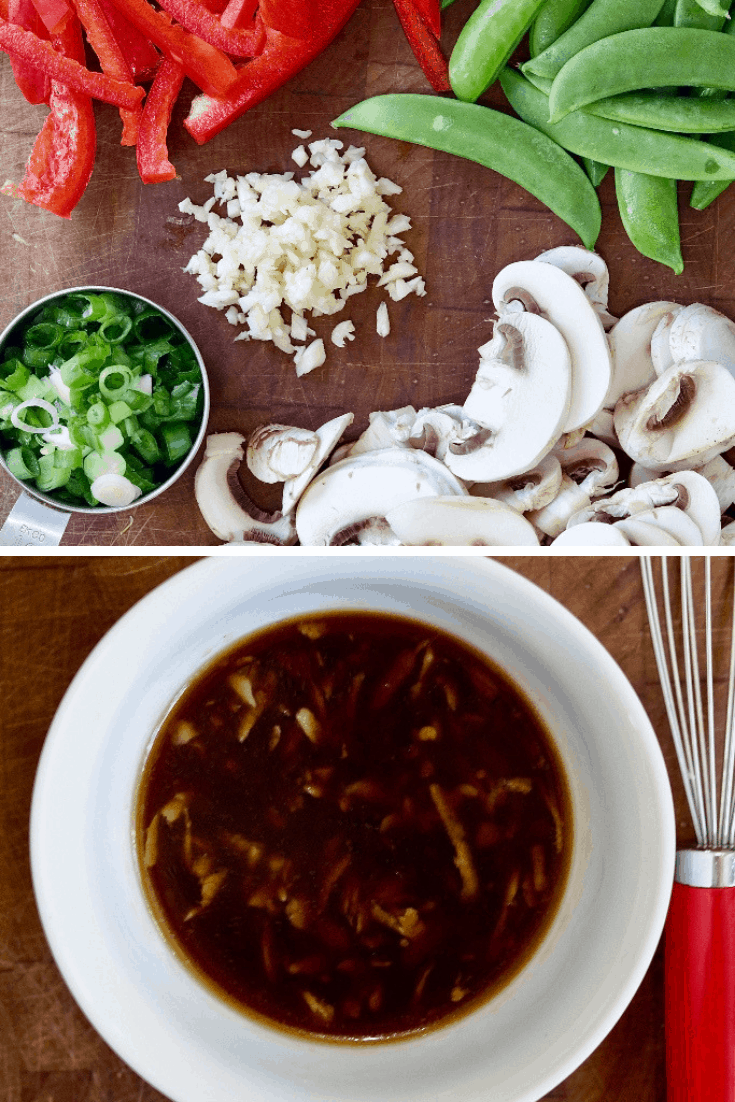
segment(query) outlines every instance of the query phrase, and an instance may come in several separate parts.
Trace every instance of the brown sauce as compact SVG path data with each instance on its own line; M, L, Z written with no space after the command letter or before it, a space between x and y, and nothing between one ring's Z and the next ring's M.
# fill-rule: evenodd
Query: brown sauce
M556 908L570 860L571 822L566 783L553 744L536 714L505 674L455 637L406 618L350 611L288 621L250 637L221 656L188 687L163 724L146 762L136 810L139 860L149 902L169 940L199 976L245 1011L285 1028L333 1039L395 1039L455 1017L491 996L515 974L538 944Z

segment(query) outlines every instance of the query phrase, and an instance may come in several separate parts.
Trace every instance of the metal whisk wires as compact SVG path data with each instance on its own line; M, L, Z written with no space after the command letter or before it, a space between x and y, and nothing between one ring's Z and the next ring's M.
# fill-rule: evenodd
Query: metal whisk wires
M646 556L641 558L642 579L653 647L669 723L698 845L711 848L735 847L735 733L733 729L735 714L735 585L730 623L730 647L724 746L719 754L715 717L715 693L711 559L704 557L704 598L695 599L690 556L680 558L679 610L681 623L677 626L667 557L659 557L664 628L661 623L653 562ZM696 631L704 608L704 672L702 672Z

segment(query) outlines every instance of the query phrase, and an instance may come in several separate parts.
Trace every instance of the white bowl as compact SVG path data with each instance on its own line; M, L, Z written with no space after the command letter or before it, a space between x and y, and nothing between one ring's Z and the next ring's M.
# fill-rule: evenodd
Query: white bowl
M532 1102L547 1093L585 1060L620 1017L645 974L663 927L672 880L675 846L673 804L662 755L643 707L623 673L597 640L566 610L533 584L491 560L404 556L268 557L205 559L178 574L143 599L104 637L79 671L57 712L41 757L33 798L31 825L32 872L41 918L56 961L82 1010L120 1057L174 1102L290 1102L305 1099L335 1102ZM312 1042L259 1024L217 998L173 955L143 900L134 853L133 817L136 783L156 726L185 683L213 655L250 631L282 618L327 608L369 608L408 614L461 635L511 672L553 731L570 783L574 823L574 847L567 888L549 931L531 961L498 996L457 1022L403 1042L361 1046Z

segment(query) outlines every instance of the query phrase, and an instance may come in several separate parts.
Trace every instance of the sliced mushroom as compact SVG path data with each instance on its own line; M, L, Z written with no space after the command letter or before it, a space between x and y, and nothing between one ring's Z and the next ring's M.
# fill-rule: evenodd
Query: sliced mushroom
M661 317L651 337L651 358L656 374L660 375L675 363L670 346L670 331L676 317L683 307L677 305Z
M282 503L282 514L287 515L292 512L302 494L317 472L326 461L346 429L353 422L354 416L351 412L334 418L318 428L315 433L317 440L316 448L308 464L302 472L289 480L284 484Z
M650 385L657 375L651 356L651 343L653 334L662 318L679 308L674 302L656 301L643 304L626 313L611 329L608 334L612 363L612 377L605 401L605 408L612 409L623 394Z
M579 444L568 448L555 448L553 453L559 459L563 472L568 476L592 499L603 494L618 480L619 474L618 462L614 452L604 442L586 436Z
M368 428L340 455L340 459L386 448L401 446L410 447L409 438L417 413L413 406L407 406L391 411L377 411L370 414Z
M545 457L531 470L503 481L492 483L476 483L470 489L470 494L474 496L494 498L505 503L520 513L541 509L552 501L558 492L562 482L562 468L558 458L550 454Z
M410 501L389 511L386 520L405 546L538 546L538 539L532 525L512 507L492 498L460 497L452 495Z
M721 512L725 512L735 501L735 470L721 454L711 460L705 465L697 469L697 473L706 478L716 493L720 507Z
M325 469L305 490L296 508L296 531L302 545L326 546L340 540L340 532L373 518L385 518L390 510L417 498L451 495L467 495L467 489L444 465L421 450L390 448L349 457Z
M480 426L471 437L449 444L444 461L455 474L467 481L496 482L530 470L548 452L560 435L566 418L570 395L570 360L565 341L549 321L530 313L503 314L496 325L493 340L483 348L477 376L463 408L465 416Z
M243 459L244 438L238 433L215 433L207 438L203 460L196 473L195 480L195 494L198 506L207 525L217 537L227 542L256 542L280 544L293 544L295 540L295 530L292 519L278 515L270 522L255 519L245 506L247 500L243 494L244 504L238 503L227 478Z
M730 547L735 546L735 521L733 521L723 527L720 533L719 542L719 546L726 546Z
M527 515L527 519L547 536L556 537L566 528L570 518L581 510L589 507L591 503L590 498L569 476L563 474L559 492L550 504L539 510L530 511Z
M669 332L669 342L671 354L674 362L708 360L717 362L725 366L730 373L735 376L735 323L714 308L700 303L695 303L681 309L673 320Z
M702 465L727 448L735 441L735 378L719 363L708 361L697 361L673 365L654 381L648 389L621 396L615 408L614 423L622 447L631 458L653 469L676 471Z
M471 421L461 406L453 405L447 405L434 409L422 409L417 414L408 439L410 446L423 450L441 461L445 461L450 447L462 444L475 436L478 430L478 424Z
M617 522L616 526L626 537L632 546L662 546L674 547L681 546L676 538L663 528L651 521L652 513L641 514L649 519L643 520L638 514Z
M654 481L661 477L661 472L645 466L640 463L636 462L631 465L628 477L628 488L635 488L645 483Z
M673 504L638 513L632 518L618 522L617 526L627 533L626 525L630 525L631 521L649 524L662 530L672 537L679 546L702 546L704 541L700 529L693 519L682 509Z
M581 246L560 246L542 253L534 259L554 265L571 276L579 283L599 317L604 329L609 330L614 326L617 320L607 311L609 286L609 275L606 263L600 255Z
M697 525L702 535L704 546L717 546L721 523L721 509L716 491L706 478L699 473L687 470L673 473L657 481L658 485L667 489L672 486L678 492L674 504L688 515Z
M258 427L247 440L246 459L247 465L253 475L260 481L271 484L286 481L299 475L308 467L316 451L319 441L315 432L302 428L277 424L269 424Z
M602 409L586 427L588 432L597 439L601 440L609 446L613 448L619 448L619 442L614 427L613 414L612 410L606 409Z
M592 521L588 521L583 523L566 528L553 541L553 546L629 546L630 542L616 525L606 524Z
M510 301L517 300L518 288L531 295L543 318L551 322L566 341L571 359L572 381L570 408L562 430L567 432L588 424L602 408L610 384L611 362L607 338L598 316L577 281L565 272L551 264L534 261L523 261L510 264L500 272L494 281L492 295L496 310L504 313Z

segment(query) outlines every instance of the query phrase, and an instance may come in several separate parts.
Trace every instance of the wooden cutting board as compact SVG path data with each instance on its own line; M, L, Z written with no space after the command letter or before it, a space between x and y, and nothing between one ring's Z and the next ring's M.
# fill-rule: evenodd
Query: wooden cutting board
M501 266L577 240L571 230L519 187L480 165L415 146L343 130L338 137L364 146L375 173L393 178L405 191L391 201L394 210L410 215L414 227L403 236L427 281L428 295L389 305L393 332L383 340L375 332L375 311L383 296L376 286L350 300L349 315L356 324L356 339L342 350L329 346L326 365L298 380L290 358L261 342L233 343L235 331L221 314L197 303L198 283L181 269L206 236L206 228L177 210L185 195L200 203L212 194L204 176L224 168L231 174L294 169L289 155L298 143L291 129L311 129L315 139L332 135L329 121L366 96L389 92L431 92L403 36L391 0L364 0L347 26L323 55L284 88L203 147L197 146L180 125L195 89L187 83L173 117L169 152L179 174L175 181L143 187L138 178L133 151L119 145L120 123L115 108L98 105L98 156L91 183L69 221L16 200L0 197L4 290L0 303L0 328L36 298L65 287L94 283L120 287L148 296L175 313L194 336L207 363L212 389L211 431L249 431L259 423L274 421L314 428L346 410L355 413L350 439L363 430L371 410L464 401L478 366L477 348L491 336L490 283ZM605 217L598 247L611 269L611 311L619 315L642 301L665 298L687 303L702 300L735 316L735 188L706 212L691 211L686 202L690 185L680 188L685 273L681 276L638 255L626 239L617 211L611 175L600 188ZM210 545L218 542L203 524L193 497L194 465L170 492L124 515L72 519L63 542L80 545ZM0 55L0 159L3 177L19 181L46 109L28 105L15 86L7 57ZM443 43L448 51L473 7L473 0L457 0L445 13ZM0 520L4 519L19 493L17 484L0 471ZM509 111L497 87L484 100ZM314 328L326 336L335 320L319 320Z

